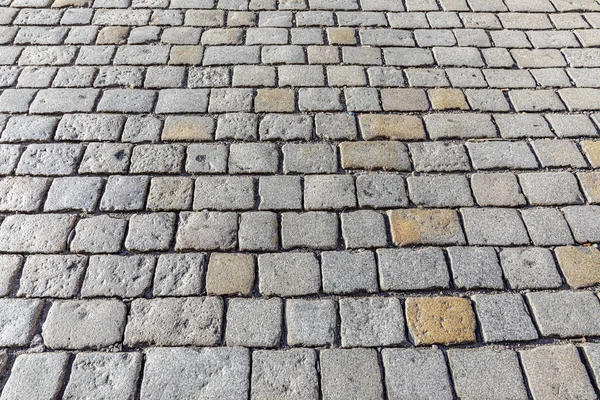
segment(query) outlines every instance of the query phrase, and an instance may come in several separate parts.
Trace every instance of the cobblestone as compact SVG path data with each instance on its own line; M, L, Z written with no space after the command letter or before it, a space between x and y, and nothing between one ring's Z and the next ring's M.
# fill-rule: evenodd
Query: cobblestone
M63 398L381 399L388 398L541 399L598 397L599 275L600 62L600 5L594 0L119 0L0 0L0 311L0 399Z

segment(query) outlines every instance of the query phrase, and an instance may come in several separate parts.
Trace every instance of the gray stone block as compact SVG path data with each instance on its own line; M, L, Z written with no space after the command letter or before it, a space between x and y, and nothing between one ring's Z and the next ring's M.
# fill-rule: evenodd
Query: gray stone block
M286 307L287 343L292 346L324 346L333 344L335 339L337 310L336 312L336 304L332 299L310 300L286 300Z
M180 214L179 226L177 231L175 249L178 250L229 250L234 248L237 243L238 217L236 213L225 213L202 211L204 212L185 212Z
M386 208L405 207L408 205L408 201L403 178L397 175L375 174L359 175L356 179L356 184L357 196L360 207Z
M390 398L427 398L445 400L453 399L452 391L447 368L443 353L438 349L385 349L381 352L385 371L387 392Z
M321 212L291 213L281 214L281 230L282 246L286 249L301 248L324 249L334 249L338 247L339 236L338 229L338 219L335 213Z
M114 218L107 215L100 215L87 218L80 219L75 228L75 235L70 244L71 251L78 253L116 253L120 251L123 241L127 224L126 220L122 218Z
M385 247L387 244L387 236L384 215L371 210L360 210L341 214L341 224L342 234L347 249L358 248Z
M341 210L347 208L352 208L356 206L356 200L354 180L352 176L348 175L311 175L304 178L304 206L306 210Z
M379 270L381 289L385 291L390 290L406 291L407 290L424 290L438 288L445 288L449 287L449 274L444 255L441 249L437 248L425 248L421 249L381 249L377 250L379 262Z
M558 209L550 208L531 208L522 210L521 213L529 234L534 245L539 246L566 245L574 243L571 231L562 213Z
M378 282L376 261L373 253L369 251L350 252L344 251L326 252L321 253L321 265L323 285L323 292L330 294L347 294L361 292L366 292L373 293L378 291Z
M495 245L500 246L523 245L529 244L529 237L520 216L516 210L493 208L480 209L474 208L463 208L461 211L465 227L466 236L470 245Z
M489 247L451 247L447 250L451 266L454 282L457 288L470 290L478 288L499 289L503 289L504 285L502 273L495 250Z
M29 177L5 177L0 182L0 211L19 212L29 212L38 211L42 205L43 199L47 192L50 181L48 178Z
M407 182L410 196L412 202L419 206L432 207L436 207L440 208L445 207L450 208L473 205L473 200L468 181L465 176L459 175L441 175L439 176L411 176L407 178Z
M299 176L265 176L259 178L259 194L260 200L259 205L259 209L264 210L293 210L302 208L302 193L301 180Z
M278 227L277 214L270 212L249 212L241 214L238 236L240 250L245 251L272 251L277 250L279 241L278 238Z
M332 400L342 400L352 398L358 398L367 400L383 400L383 388L381 380L381 373L375 349L328 349L320 351L321 381L321 388L323 397Z
M562 280L556 268L555 262L549 249L530 247L523 247L521 248L505 248L500 253L500 258L505 277L513 289L531 289L556 288L562 286Z
M406 343L406 335L401 303L397 298L391 297L383 298L369 297L371 298L340 299L341 335L342 347L375 347L395 345L400 345Z
M518 294L504 293L499 294L480 294L473 296L483 335L485 342L525 341L532 340L536 340L538 336L537 332L532 322L522 297Z
M23 261L23 257L18 255L0 255L0 296L4 297L9 295L20 271Z
M57 253L65 250L66 246L67 237L75 221L75 217L71 215L61 214L47 214L25 215L21 214L7 216L0 227L0 251L7 252L40 253Z
M262 347L267 348L278 347L282 332L281 322L282 320L282 301L278 298L273 298L269 299L234 299L230 300L227 312L227 322L226 326L225 339L228 346Z
M123 330L125 326L127 310L125 304L117 300L93 300L87 301L73 300L71 301L57 301L53 302L42 328L42 336L46 345L53 349L95 349L108 347L122 340Z
M188 296L199 295L202 290L202 278L205 268L204 253L186 253L184 254L161 254L158 258L154 277L153 292L154 296Z
M195 187L193 208L196 210L210 209L217 210L245 210L254 208L255 201L254 188L254 180L250 177L235 177L231 176L223 177L202 176L196 179Z
M130 256L120 255L94 255L90 257L86 274L81 291L83 297L111 296L124 297L141 297L150 286L155 266L155 260L153 256L148 256L134 255Z
M54 179L48 193L44 207L44 211L64 211L77 210L90 213L95 211L98 202L100 198L100 192L104 182L102 178L98 177L66 177Z
M150 178L147 176L109 176L100 204L100 211L127 211L142 210L145 202L148 185Z
M186 177L168 177L162 176L152 178L147 200L147 209L154 211L172 211L187 210L191 209L193 193L193 179Z
M599 242L600 240L600 229L597 223L600 217L600 206L589 205L591 206L572 206L563 208L564 214L576 241L580 243Z
M147 344L159 346L214 346L220 342L223 319L223 299L216 297L192 297L188 298L136 299L132 301L127 324L124 335L124 343L132 347Z
M56 352L54 353L26 354L19 355L16 359L12 369L11 374L5 385L0 399L5 400L12 399L19 400L23 400L35 398L42 399L49 399L56 398L59 394L63 379L66 373L68 361L68 353Z
M173 239L176 220L175 214L171 213L151 213L149 214L137 214L132 216L129 220L129 226L127 236L125 240L125 248L131 251L139 251L144 252L153 251L168 250Z
M37 322L42 310L43 303L37 299L0 299L0 320L1 324L0 333L0 345L3 347L25 347L29 345L37 328Z
M259 290L264 296L278 296L287 297L317 294L321 285L321 280L319 262L312 253L273 253L259 255L258 262Z
M18 295L26 297L42 297L65 298L74 297L78 294L81 281L85 270L86 258L82 256L72 255L33 255L26 258L19 284Z
M513 207L525 205L526 201L525 196L521 193L521 189L516 177L513 173L501 173L487 174L479 173L471 175L471 187L477 203L481 206Z

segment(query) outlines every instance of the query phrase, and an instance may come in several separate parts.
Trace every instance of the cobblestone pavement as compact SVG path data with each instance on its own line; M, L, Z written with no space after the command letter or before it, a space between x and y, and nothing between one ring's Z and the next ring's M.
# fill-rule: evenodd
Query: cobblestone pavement
M0 0L0 371L1 399L436 399L596 399L600 394L600 125L600 1L589 0Z

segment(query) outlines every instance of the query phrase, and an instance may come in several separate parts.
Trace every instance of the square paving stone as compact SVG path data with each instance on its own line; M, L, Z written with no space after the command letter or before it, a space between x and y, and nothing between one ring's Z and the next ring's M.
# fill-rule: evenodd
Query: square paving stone
M10 399L21 400L31 399L50 400L58 397L63 379L65 376L69 357L67 353L57 352L53 353L23 354L17 357L12 368L11 374L4 387L2 394L1 399L5 400Z
M79 220L75 228L75 235L70 245L71 251L78 253L116 253L120 251L123 241L127 224L127 220L123 218L114 218L107 215L100 215L87 218L83 218Z
M124 343L132 347L144 344L160 346L182 346L186 345L203 346L213 346L220 342L223 317L223 299L216 297L190 297L182 298L136 299L132 301L127 324L124 335Z
M366 400L383 400L383 389L381 379L381 374L376 349L328 349L320 351L321 381L321 388L324 399L333 400L343 400L351 398L358 398Z
M270 254L261 254L258 258L259 289L262 295L269 296L281 296L286 297L317 294L321 286L321 280L319 262L313 254L309 253L274 253Z
M36 325L41 312L43 304L40 300L12 299L0 299L0 308L1 312L0 323L0 346L5 347L25 347L29 345L36 329Z
M123 330L125 326L127 311L125 304L117 300L92 300L88 301L74 300L53 302L42 328L42 336L46 345L52 349L95 349L108 347L122 340Z
M575 204L580 204L584 202L584 198L581 192L575 175L567 172L545 172L541 173L527 173L519 174L519 179L525 195L528 199L530 204L536 206L545 206Z
M445 359L441 350L433 348L425 350L419 349L385 349L381 351L385 373L385 381L388 395L390 399L412 398L425 398L445 400L453 399L452 391Z
M186 253L184 254L161 254L158 259L154 278L153 291L154 296L188 296L201 294L202 288L202 278L205 268L204 253Z
M457 288L470 290L477 288L502 289L504 286L501 270L496 252L493 248L485 247L451 247L447 249L449 257L454 281Z
M11 291L14 284L21 269L23 262L23 257L18 255L0 255L0 296L8 296Z
M591 206L572 206L563 208L563 211L575 239L578 243L600 242L600 226L595 222L599 221L600 215L600 206L589 205Z
M572 345L547 345L528 350L520 351L523 369L527 377L528 386L533 397L542 399L557 400L567 397L582 399L593 399L597 398L589 379L585 367L582 363L576 347Z
M379 262L379 276L382 290L386 291L391 290L401 291L412 290L425 290L437 288L449 288L449 274L444 255L441 248L432 248L410 249L381 249L377 250Z
M485 342L524 341L538 339L538 334L532 322L522 297L518 294L506 293L499 294L480 294L473 296L483 335Z
M282 246L286 249L302 248L323 249L335 249L338 245L338 220L336 214L325 212L307 212L305 213L285 213L281 215L281 228Z
M151 348L147 351L141 387L140 397L149 400L155 400L169 398L207 398L236 399L247 398L249 394L250 356L248 349L238 348Z
M238 234L239 248L243 251L273 251L278 249L278 228L277 213L266 212L249 212L241 214Z
M0 180L0 210L4 212L9 211L13 211L30 212L39 210L43 202L51 181L47 178L35 177L12 177L8 176Z
M430 207L446 207L451 208L465 206L470 206L474 205L469 182L466 177L461 175L441 175L439 176L411 176L407 178L408 187L411 199L417 206Z
M387 245L387 236L384 215L374 211L368 210L358 210L360 211L341 213L341 221L342 235L348 249L357 248L384 247Z
M180 213L180 217L179 224L176 236L175 250L229 250L234 248L237 243L238 217L236 213L226 213L202 211L203 212L184 212Z
M64 178L58 178L54 179L50 187L44 207L44 211L55 211L78 210L88 212L94 212L100 197L100 192L104 182L103 178L97 177L66 177Z
M150 251L169 250L173 238L175 227L176 218L175 214L169 213L152 213L150 214L137 214L132 216L129 221L128 233L125 242L125 247L131 251Z
M393 297L381 298L372 297L368 298L340 299L341 335L342 347L376 347L405 344L406 340L402 307L399 300Z
M264 210L290 210L302 208L302 195L301 180L299 176L265 176L259 178L259 196L260 198L259 209Z
M544 248L528 247L520 248L505 248L500 253L500 258L505 277L510 285L514 289L533 289L556 288L562 286L562 280L556 268L555 262L550 250Z
M191 209L193 193L193 179L185 177L176 177L163 176L159 177L153 177L150 182L150 186L146 205L149 210L156 211L163 211L186 210Z
M86 149L82 160L79 167L79 173L99 174L104 173L124 173L128 170L131 153L131 145L119 143L89 143Z
M81 291L83 297L109 296L128 297L136 297L140 296L150 287L155 265L155 260L153 256L131 255L132 256L120 255L92 255L89 260L86 274Z
M446 210L442 209L432 210L411 209L409 210L397 210L389 211L388 215L390 222L390 227L393 243L399 246L416 245L462 245L466 244L462 228L459 222L457 212L453 210Z
M308 210L340 210L356 206L356 200L354 180L352 176L346 175L311 175L304 178L304 207Z
M292 346L324 346L333 344L335 339L337 311L336 306L336 302L331 299L311 300L297 299L299 300L286 300L286 307L287 343Z
M356 187L358 203L360 207L386 208L403 207L408 206L408 200L405 188L404 179L398 175L378 174L359 175L356 179Z
M255 277L255 261L253 256L245 254L212 253L208 265L206 280L206 289L208 294L221 295L233 295L238 294L247 296L251 295L253 290Z
M377 270L375 258L373 253L368 251L352 252L341 251L337 252L325 252L321 253L321 265L323 284L323 292L333 294L345 294L361 292L367 292L372 293L378 291L377 274Z
M228 346L234 346L257 347L269 348L278 347L281 338L282 330L281 324L282 318L282 301L278 298L273 298L269 299L234 299L230 300L227 312L227 321L225 335L225 339Z
M429 298L424 297L420 298L407 298L406 303L406 314L410 336L415 345L472 343L476 341L475 332L475 316L469 299L454 297L437 297Z
M529 244L529 237L518 212L514 210L495 208L462 208L461 211L465 227L465 231L470 245L493 245L500 246L523 245Z
M65 398L70 399L85 397L98 400L108 398L119 400L129 400L135 393L142 362L142 354L133 353L117 353L113 354L101 353L81 353L76 355L70 372L69 381L64 393Z
M78 294L81 281L85 270L86 258L82 256L72 255L33 255L26 258L20 280L18 295L26 297L46 297L65 298L74 297Z
M0 251L7 252L40 253L57 253L65 250L68 233L74 225L75 217L71 215L59 214L47 214L25 215L24 214L7 216L0 227Z
M148 185L150 178L147 176L119 176L113 175L108 178L104 193L100 203L100 211L130 211L143 209L145 202Z
M526 205L526 200L522 192L516 177L513 173L500 173L488 174L478 173L471 176L471 186L477 203L481 206L512 207Z
M555 248L555 254L561 269L569 285L576 289L592 286L600 283L600 251L595 247L569 246Z
M78 160L83 149L81 145L77 144L51 143L45 144L30 144L24 152L17 166L16 173L20 175L58 175L56 176L69 175L75 173Z
M570 229L562 213L558 209L550 208L529 208L521 211L522 216L530 236L534 245L539 246L566 245L575 243Z
M530 304L537 324L542 335L546 337L550 336L564 338L577 337L596 336L600 334L600 304L597 297L591 292L562 291L560 292L543 292L527 293L526 296Z
M205 176L196 178L193 206L195 210L209 209L220 210L228 210L235 209L239 210L252 209L255 203L254 186L254 180L250 177L234 177L236 176L220 177Z
M452 372L456 392L460 399L471 400L486 398L492 400L524 400L528 398L520 368L517 354L511 350L499 350L483 348L479 349L452 349L447 352Z
M316 351L307 349L276 350L258 350L252 354L252 370L251 395L253 399L298 399L315 400L319 398L319 388L316 367Z

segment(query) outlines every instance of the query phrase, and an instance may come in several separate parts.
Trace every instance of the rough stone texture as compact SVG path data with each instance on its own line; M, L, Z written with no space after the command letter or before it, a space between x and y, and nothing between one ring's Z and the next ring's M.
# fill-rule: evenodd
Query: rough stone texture
M74 300L72 301L57 301L52 304L42 328L42 335L47 346L54 349L71 349L104 348L121 341L127 312L125 304L116 300L96 300L84 301Z
M355 397L363 399L375 400L379 400L383 398L383 389L381 381L381 375L378 363L376 350L372 349L333 349L329 350L322 350L320 354L321 376L321 388L324 398L340 400Z
M584 366L581 362L576 348L572 345L565 345L561 346L546 346L528 350L520 351L523 369L527 377L529 387L534 398L555 399L571 398L588 399L595 399L596 395L590 382Z
M42 310L42 302L38 300L12 299L0 299L1 318L0 339L0 345L4 347L16 346L23 347L29 345L36 327L37 320Z
M250 353L247 349L237 348L152 348L147 352L141 388L141 397L146 399L183 398L203 397L208 398L237 399L247 397L249 389ZM171 368L164 368L167 364Z
M406 312L409 331L412 339L416 345L467 343L475 341L475 316L469 300L455 297L437 297L433 298L407 298L406 303Z
M390 228L393 242L399 246L414 245L456 245L465 244L464 235L458 219L457 212L450 210L443 210L396 210L388 212L388 216L390 220Z
M501 293L503 294L480 294L473 296L482 331L483 337L486 342L523 341L538 339L538 335L521 296L517 294Z
M82 256L70 255L48 255L38 256L34 255L28 257L24 264L19 285L18 295L26 297L44 297L67 298L76 296L79 290L79 286L85 270L86 258Z
M206 287L207 293L216 295L239 294L247 296L251 294L254 286L255 274L255 262L253 256L242 254L213 253L210 258L206 278Z
M202 290L202 277L205 271L204 254L200 253L196 254L192 253L184 254L163 254L158 259L155 272L153 284L153 294L156 296L183 296L200 294Z
M0 399L15 399L22 400L35 398L40 399L52 399L58 396L66 371L68 359L68 353L57 352L55 353L31 354L25 354L18 356L12 369L12 372L4 388Z
M69 215L49 214L39 214L37 215L12 215L5 218L0 227L0 251L9 252L40 253L57 253L65 249L68 232L71 228L75 220L74 216Z
M280 254L275 253L271 254L263 254L258 257L259 290L262 295L269 296L278 296L287 297L316 294L319 291L321 284L319 264L316 258L311 253L284 253Z
M375 347L404 344L405 340L404 323L402 316L402 308L398 299L394 298L358 298L340 300L341 331L342 347Z
M437 349L385 349L381 352L386 375L386 385L389 398L420 398L453 399L452 392L445 360L441 351Z
M234 299L230 301L227 313L227 323L225 337L227 345L232 346L261 347L277 347L280 341L281 335L282 303L280 298L273 298L271 299Z
M568 246L564 247L559 247L555 249L555 254L561 269L569 285L576 289L592 286L600 282L600 251L594 247L583 247Z
M336 303L332 300L328 299L320 300L290 300L286 302L287 341L289 345L296 346L323 346L333 343L336 330Z
M443 252L438 248L423 248L421 249L381 249L377 251L379 262L379 273L381 288L386 291L391 290L397 291L416 290L424 290L449 287L449 274Z
M105 296L134 297L141 296L150 286L155 264L155 258L151 256L132 255L134 256L108 255L103 256L95 255L90 257L86 274L81 290L82 296L87 297Z
M223 301L217 297L190 298L137 299L132 302L123 342L131 346L143 344L154 344L158 346L181 346L185 345L206 346L214 345L220 341L223 312Z

